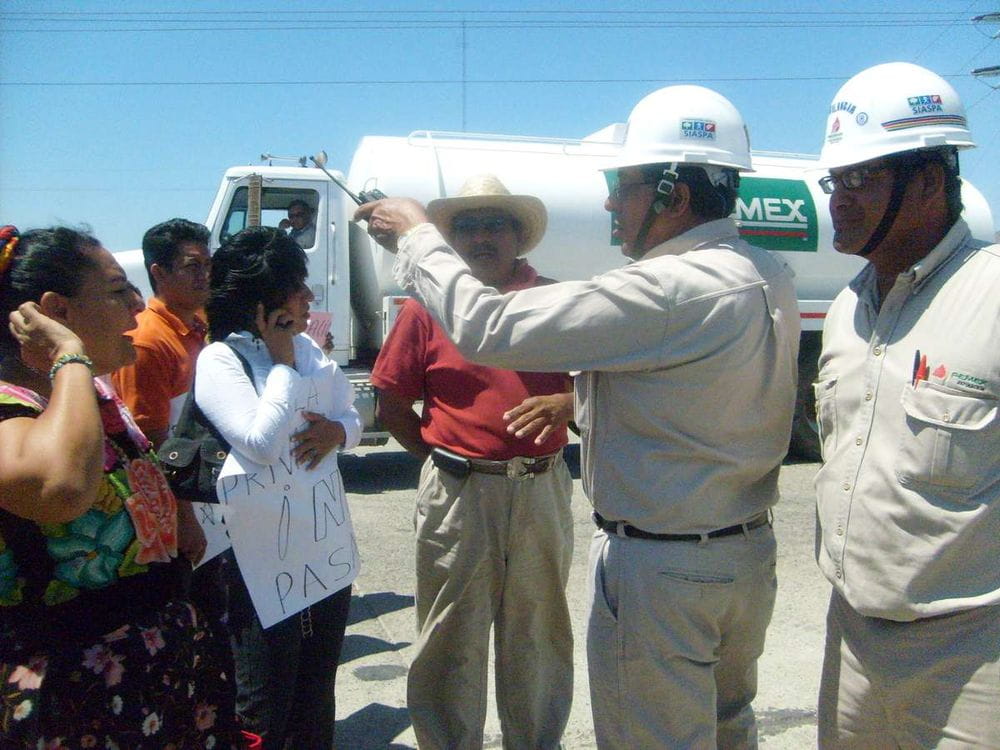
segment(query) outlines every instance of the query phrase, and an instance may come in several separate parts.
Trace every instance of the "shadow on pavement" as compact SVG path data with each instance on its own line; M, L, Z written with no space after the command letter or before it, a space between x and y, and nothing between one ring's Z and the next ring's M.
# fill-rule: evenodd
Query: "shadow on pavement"
M393 739L411 725L406 707L395 708L381 704L373 703L336 723L336 742L338 747L354 750L400 750L410 746L392 743Z
M781 709L755 710L759 731L761 738L774 737L792 729L802 726L814 726L817 721L817 715L815 710L809 710L793 708L785 708Z
M348 622L349 626L372 618L413 607L415 602L413 595L405 595L387 591L356 596L352 596Z
M378 494L383 492L413 488L417 486L422 462L404 451L397 451L382 449L364 455L344 454L338 458L339 467L347 492L363 494Z
M393 643L380 638L370 636L354 634L349 634L345 636L339 665L370 655L399 651L411 645L409 642L404 641Z

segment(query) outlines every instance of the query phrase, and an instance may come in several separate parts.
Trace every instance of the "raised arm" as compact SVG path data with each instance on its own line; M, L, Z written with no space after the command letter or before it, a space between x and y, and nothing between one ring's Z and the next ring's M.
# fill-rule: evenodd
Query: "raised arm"
M72 331L43 314L34 302L27 302L10 314L9 329L21 345L22 362L43 373L62 358L70 358L54 374L48 407L36 418L11 418L0 423L0 506L17 516L44 523L65 522L80 516L94 502L102 478L103 458L103 431L90 366L72 358L85 356L83 344Z

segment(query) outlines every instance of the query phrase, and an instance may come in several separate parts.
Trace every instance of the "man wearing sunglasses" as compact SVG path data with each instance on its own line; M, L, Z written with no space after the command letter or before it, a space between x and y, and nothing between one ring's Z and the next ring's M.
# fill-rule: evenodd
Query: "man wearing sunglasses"
M315 243L316 228L314 218L314 211L308 203L301 199L293 199L287 207L287 219L283 219L279 224L279 228L287 231L290 237L303 249L311 249Z
M778 500L777 477L788 443L795 397L799 318L791 276L777 258L740 240L732 214L740 172L751 170L748 133L737 109L719 93L697 86L671 86L650 94L632 109L620 153L606 172L615 237L632 264L585 281L566 282L502 295L475 282L414 202L397 200L360 208L355 216L369 220L369 232L389 246L401 235L395 277L429 307L466 356L481 363L514 368L575 370L576 418L581 430L584 488L594 507L595 534L590 553L587 654L596 741L601 749L751 748L758 742L752 702L756 692L756 670L775 599L775 545L769 510Z
M415 512L417 570L416 603L419 639L408 677L408 708L420 748L470 748L483 746L490 630L494 629L497 701L505 748L556 749L568 719L572 696L573 642L565 591L572 554L571 479L562 456L572 411L571 380L565 373L504 371L467 361L420 303L407 300L381 350L371 380L379 389L378 418L406 449L424 461ZM428 216L449 239L478 282L503 292L547 284L522 257L540 242L546 227L546 209L537 197L511 194L494 175L470 177L457 196L430 202ZM421 414L412 407L422 400Z
M833 585L819 703L819 743L821 748L1000 747L1000 287L1000 246L973 241L962 214L958 150L974 147L961 101L951 85L932 72L909 63L889 63L864 70L843 85L831 104L821 161L830 174L819 182L829 194L836 249L865 258L869 263L835 300L826 319L816 392L825 464L816 478L820 535L817 546L819 567Z

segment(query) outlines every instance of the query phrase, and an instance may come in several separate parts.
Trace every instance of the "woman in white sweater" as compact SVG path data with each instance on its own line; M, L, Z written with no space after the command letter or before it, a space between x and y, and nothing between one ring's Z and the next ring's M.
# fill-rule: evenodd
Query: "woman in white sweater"
M278 229L259 227L236 233L212 258L211 296L206 309L212 342L198 357L194 392L198 405L231 446L234 457L244 465L278 466L279 461L291 459L300 467L315 468L332 452L358 445L362 422L353 404L353 389L345 375L305 333L312 294L305 282L307 257L294 241ZM347 620L352 586L331 587L326 598L266 629L262 627L237 564L223 565L223 584L226 588L228 628L236 666L237 712L244 729L262 736L265 748L331 748L333 739L335 676ZM310 378L332 394L332 406L319 413L303 409L296 398L302 379ZM310 502L310 498L291 498L290 502Z

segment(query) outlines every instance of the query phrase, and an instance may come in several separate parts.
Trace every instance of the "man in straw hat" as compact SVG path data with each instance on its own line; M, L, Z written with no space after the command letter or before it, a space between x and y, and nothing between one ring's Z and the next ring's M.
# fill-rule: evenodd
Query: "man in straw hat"
M575 379L577 421L580 425L584 484L598 529L591 546L587 651L596 740L600 749L756 748L756 725L751 703L756 691L756 668L775 597L775 544L769 510L778 499L777 478L788 443L795 397L799 320L792 281L781 261L741 240L732 218L739 172L751 169L748 138L742 117L726 98L700 86L672 86L650 94L632 110L619 156L606 172L610 192L605 207L615 215L615 236L634 263L586 281L573 281L501 295L473 280L414 202L399 198L361 207L356 214L380 243L399 249L395 278L419 297L468 358L492 366L583 371Z
M489 634L494 625L497 700L505 748L557 748L568 718L572 694L572 633L565 592L572 552L571 479L562 457L567 423L572 414L571 380L564 373L504 371L467 361L419 302L407 300L375 364L372 381L380 390L378 418L407 450L425 461L418 490L415 520L417 540L416 610L420 636L408 680L408 706L420 748L481 748L486 704ZM537 197L511 194L494 175L470 177L456 197L431 201L427 214L481 283L503 292L547 284L522 257L540 242L546 227L546 209ZM421 415L412 408L417 400L424 402Z

